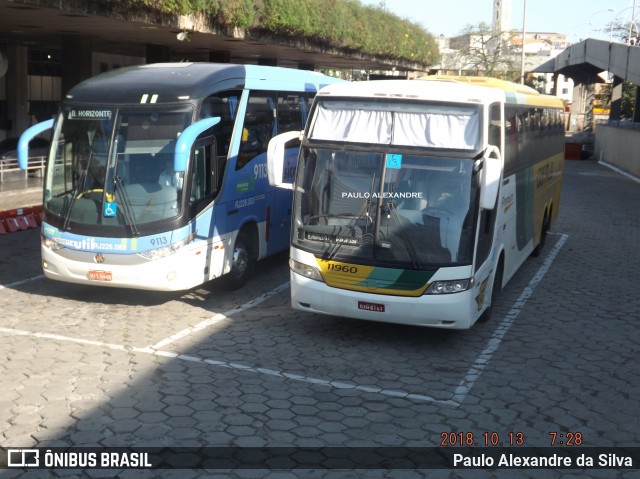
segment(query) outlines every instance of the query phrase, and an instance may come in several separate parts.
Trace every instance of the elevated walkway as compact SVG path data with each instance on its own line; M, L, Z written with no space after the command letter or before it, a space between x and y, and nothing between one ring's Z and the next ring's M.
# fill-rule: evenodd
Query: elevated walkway
M635 177L640 176L640 96L636 95L634 112L632 120L621 121L622 101L622 82L626 81L640 86L640 47L593 39L587 39L569 47L557 56L536 68L533 72L560 74L573 79L575 84L584 86L586 103L578 106L585 114L585 128L589 135L594 134L588 141L593 144L593 154L599 160ZM598 75L605 71L612 75L612 91L609 121L595 122L593 112L594 84L602 80Z
M585 79L606 71L623 80L640 85L640 47L594 39L587 39L570 46L557 56L536 68L533 72L561 74L571 78L577 83L586 83Z

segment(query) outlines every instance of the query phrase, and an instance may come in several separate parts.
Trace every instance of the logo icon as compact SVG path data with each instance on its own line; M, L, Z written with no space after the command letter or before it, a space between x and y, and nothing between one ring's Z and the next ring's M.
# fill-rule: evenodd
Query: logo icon
M94 257L94 259L95 263L100 264L104 263L105 259L103 254L101 253L97 253Z
M39 450L35 449L7 449L7 467L39 467Z

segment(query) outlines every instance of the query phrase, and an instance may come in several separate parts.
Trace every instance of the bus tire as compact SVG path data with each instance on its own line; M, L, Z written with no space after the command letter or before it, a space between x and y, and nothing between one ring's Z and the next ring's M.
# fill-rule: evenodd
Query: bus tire
M239 232L234 245L231 268L225 277L226 285L231 289L238 289L245 285L253 273L255 262L255 254L253 250L251 238L245 229Z
M550 228L549 225L550 220L549 219L549 214L545 213L541 229L540 238L538 245L534 249L531 254L532 257L539 257L541 253L545 246L547 233Z
M503 260L501 256L496 269L494 276L489 305L479 318L478 321L484 323L489 321L493 315L495 303L498 300L502 293L503 269Z

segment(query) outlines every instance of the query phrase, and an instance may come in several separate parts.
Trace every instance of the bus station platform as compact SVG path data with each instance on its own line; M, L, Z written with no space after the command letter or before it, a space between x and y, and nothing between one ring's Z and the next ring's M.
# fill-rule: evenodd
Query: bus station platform
M19 180L0 182L0 211L10 210L27 207L42 206L42 178L32 178L28 178Z

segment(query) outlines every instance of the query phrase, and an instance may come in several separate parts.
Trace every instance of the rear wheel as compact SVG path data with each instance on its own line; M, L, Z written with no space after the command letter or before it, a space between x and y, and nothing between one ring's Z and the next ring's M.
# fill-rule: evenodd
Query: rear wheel
M539 257L541 253L545 246L547 233L550 228L549 222L549 215L545 213L545 215L541 229L540 240L538 244L534 249L530 255L534 257Z
M493 283L491 292L490 303L487 309L481 315L478 320L480 322L486 322L490 320L493 315L495 304L499 298L502 292L503 270L503 262L500 258L496 271L494 275Z
M238 235L235 243L233 252L231 270L225 277L227 285L232 289L237 289L243 286L249 279L252 275L255 263L255 257L249 235L246 231L241 231Z

